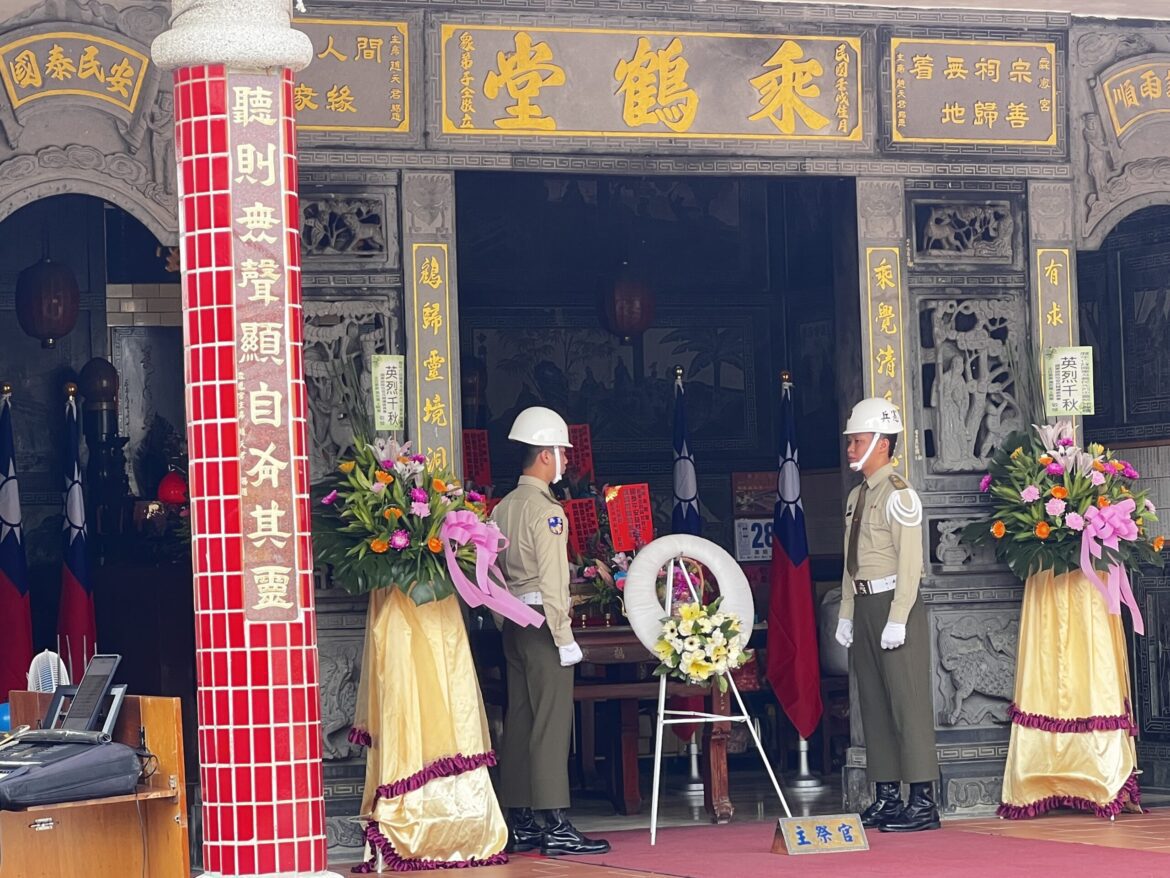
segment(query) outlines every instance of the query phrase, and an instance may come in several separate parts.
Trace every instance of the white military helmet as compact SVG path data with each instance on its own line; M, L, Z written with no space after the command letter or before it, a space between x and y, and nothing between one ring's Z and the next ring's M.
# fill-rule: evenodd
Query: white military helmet
M903 431L903 424L900 412L894 404L882 398L868 398L859 402L853 409L844 430L844 435L867 433L883 434L887 435L898 434Z
M511 440L534 446L549 447L571 448L568 426L564 419L554 411L546 407L534 406L521 411L515 420L508 437Z

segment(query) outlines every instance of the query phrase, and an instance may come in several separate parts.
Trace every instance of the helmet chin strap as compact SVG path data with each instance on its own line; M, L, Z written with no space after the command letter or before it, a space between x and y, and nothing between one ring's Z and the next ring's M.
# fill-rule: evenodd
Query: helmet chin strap
M558 445L554 447L555 473L553 484L560 482L564 474L563 469L561 449Z
M860 460L854 463L849 464L850 468L856 472L860 472L875 449L878 442L882 435L876 432L874 432L871 441L867 450Z

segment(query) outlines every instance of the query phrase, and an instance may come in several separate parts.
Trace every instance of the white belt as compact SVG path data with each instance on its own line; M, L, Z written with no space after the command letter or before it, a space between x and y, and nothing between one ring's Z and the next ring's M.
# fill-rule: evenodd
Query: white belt
M530 606L539 606L543 605L543 598L541 592L532 592L519 595L518 599L523 603Z
M883 578L871 580L855 580L853 584L854 595L872 595L887 592L895 589L897 579L896 575L891 575Z

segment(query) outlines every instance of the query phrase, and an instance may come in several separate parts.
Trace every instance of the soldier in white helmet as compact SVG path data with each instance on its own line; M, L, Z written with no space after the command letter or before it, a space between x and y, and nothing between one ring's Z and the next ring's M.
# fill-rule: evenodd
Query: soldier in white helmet
M558 413L543 407L530 407L518 414L508 438L523 445L522 472L518 485L495 508L492 517L509 542L499 560L509 591L545 615L547 626L525 627L503 620L503 645L507 668L508 704L500 753L500 802L508 811L509 851L520 852L539 848L544 855L604 854L611 848L606 841L586 838L570 822L566 813L570 803L568 762L574 711L573 694L574 667L583 657L571 628L568 555L568 520L549 488L563 477L566 463L564 450L571 447L567 424ZM534 812L543 812L543 826Z
M939 817L933 797L933 783L939 777L930 686L930 646L926 613L917 593L923 569L922 506L918 493L895 472L891 460L904 425L897 407L882 398L869 398L856 404L845 428L847 461L864 479L849 495L846 512L846 561L836 639L845 647L852 647L866 747L868 781L876 784L876 801L861 815L864 826L902 832L940 828ZM908 804L901 800L902 781L911 787Z

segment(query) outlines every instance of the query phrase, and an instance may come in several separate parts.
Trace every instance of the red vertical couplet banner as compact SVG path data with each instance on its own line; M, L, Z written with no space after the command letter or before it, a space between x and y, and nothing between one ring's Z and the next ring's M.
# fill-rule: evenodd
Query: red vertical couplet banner
M303 377L299 223L292 74L228 73L219 65L180 68L175 74L175 141L179 184L193 561L195 585L200 774L203 796L204 867L213 875L317 874L327 867L308 486L306 399Z
M463 447L463 477L466 482L480 488L486 488L492 484L492 475L490 455L489 435L487 430L477 429L464 429L462 433Z
M591 539L599 532L599 522L596 502L593 497L566 500L562 504L569 522L570 547L575 555L583 555Z
M595 471L591 443L591 430L588 424L569 425L569 437L572 448L566 450L566 472L572 478L592 482L595 478Z
M611 486L607 489L605 497L613 546L615 552L631 552L642 548L654 539L653 517L648 484L642 484Z

